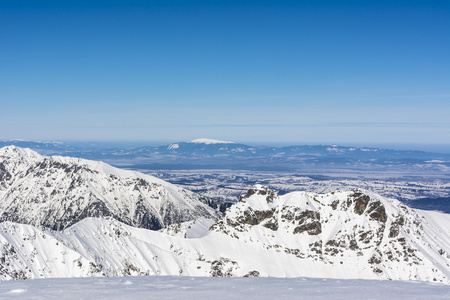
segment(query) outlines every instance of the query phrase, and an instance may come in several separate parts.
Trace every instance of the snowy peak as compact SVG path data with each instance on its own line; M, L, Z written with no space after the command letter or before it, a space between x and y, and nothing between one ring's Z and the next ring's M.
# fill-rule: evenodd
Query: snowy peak
M271 190L267 186L259 185L254 185L246 194L240 197L239 202L246 202L249 206L256 207L272 207L274 200L278 199L279 197L277 193Z
M4 192L16 179L18 174L27 170L38 162L45 158L33 150L21 148L14 146L8 146L6 147L0 148L0 198L3 190Z
M45 157L28 148L22 148L15 146L5 146L7 147L0 148L0 158L3 160L7 160L13 162L20 162L20 163L24 162L30 164L31 164L43 159Z
M137 172L118 169L104 163L76 158L55 156L51 157L40 156L32 150L15 147L0 148L0 221L11 221L38 226L42 225L56 230L60 230L68 227L87 217L111 217L133 226L151 229L159 229L170 224L194 220L202 216L213 219L218 216L219 212L209 206L216 204L212 199L193 193L151 176Z
M187 143L204 144L208 144L206 145L213 144L234 144L234 142L228 141L223 141L211 139L203 138L199 139L196 139L189 142Z
M223 221L238 231L246 231L251 230L251 226L261 224L265 227L275 230L280 226L284 227L288 232L298 233L306 230L310 234L318 234L322 232L322 227L331 220L337 220L335 227L349 227L345 223L357 220L363 223L371 223L375 226L385 228L387 224L398 222L398 215L402 208L406 210L406 206L395 200L388 200L376 194L359 190L342 192L337 192L324 195L302 192L295 192L280 196L265 186L257 185L247 191L246 195L242 196L237 204L227 210ZM314 223L314 227L308 227ZM360 225L359 222L355 228Z
M278 196L265 187L255 186L238 203L227 210L223 218L211 227L210 231L228 235L236 239L243 240L247 243L255 243L264 248L275 249L295 256L300 259L319 261L323 264L335 267L342 264L346 272L363 272L351 265L362 266L380 278L391 279L411 279L449 282L450 274L450 261L449 250L450 236L448 231L441 230L436 234L439 226L416 211L407 207L396 200L387 199L375 194L358 190L332 193L323 195L303 192L296 192ZM446 215L446 221L440 221L444 223L450 221L450 216ZM422 269L433 270L425 275Z

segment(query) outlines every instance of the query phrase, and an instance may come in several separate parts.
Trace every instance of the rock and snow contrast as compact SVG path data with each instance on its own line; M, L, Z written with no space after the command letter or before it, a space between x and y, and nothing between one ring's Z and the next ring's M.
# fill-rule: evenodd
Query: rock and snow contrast
M200 217L205 217L213 219L220 215L219 211L209 206L219 206L214 200L194 193L176 186L154 177L137 172L118 169L104 163L75 158L56 156L48 157L40 155L34 151L13 146L9 146L0 149L0 221L9 221L47 227L56 230L64 229L87 217L105 217L110 216L126 224L147 229L159 229L171 224L194 220Z
M415 280L450 284L450 215L411 209L397 201L359 190L324 194L296 192L280 196L263 186L255 186L234 205L227 209L223 217L214 223L203 218L183 224L170 226L158 232L129 226L111 218L86 218L71 227L59 232L44 228L3 221L0 227L0 257L1 263L0 278L4 280L32 278L135 275L171 275L227 277L231 276L254 277L309 277L322 278Z

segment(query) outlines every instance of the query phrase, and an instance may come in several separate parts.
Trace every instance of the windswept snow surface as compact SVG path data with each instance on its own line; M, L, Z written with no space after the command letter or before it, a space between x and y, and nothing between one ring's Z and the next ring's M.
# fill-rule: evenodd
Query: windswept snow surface
M191 299L202 300L257 299L261 300L284 299L310 299L325 300L334 299L338 300L363 299L389 299L404 300L427 299L450 299L450 286L438 284L419 282L360 280L344 280L312 278L220 278L164 276L148 277L88 278L56 279L39 279L35 280L0 282L0 299L44 299L48 300L103 299L131 299L135 300L148 299Z

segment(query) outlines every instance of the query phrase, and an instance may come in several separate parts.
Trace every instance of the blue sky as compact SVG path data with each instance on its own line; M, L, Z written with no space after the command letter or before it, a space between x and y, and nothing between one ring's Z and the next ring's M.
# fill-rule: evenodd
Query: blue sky
M261 144L281 143L292 144L450 144L450 1L136 1L0 1L0 139L131 141L180 141L203 137Z

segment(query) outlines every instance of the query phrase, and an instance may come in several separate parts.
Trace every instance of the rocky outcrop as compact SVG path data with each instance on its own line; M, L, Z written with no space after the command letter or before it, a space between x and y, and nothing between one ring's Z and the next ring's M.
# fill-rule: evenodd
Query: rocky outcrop
M338 192L322 195L311 193L293 193L281 196L263 186L255 186L234 206L228 209L223 218L211 227L210 231L223 233L233 238L259 244L267 249L281 251L301 259L313 259L328 264L344 264L349 261L365 263L377 276L396 277L392 274L404 270L417 274L413 270L423 263L424 258L420 253L419 239L423 244L423 226L420 218L416 212L397 201L383 198L378 195L360 190L345 192ZM268 237L265 241L252 239L252 234ZM435 247L433 254L446 253ZM280 240L292 242L283 244Z
M258 185L248 190L248 192L244 195L240 197L239 201L244 201L254 195L258 195L265 196L265 199L267 203L273 203L274 199L275 199L279 196L276 193L265 186Z

